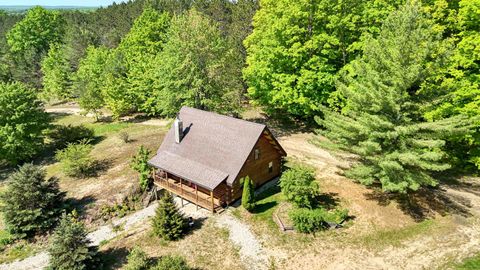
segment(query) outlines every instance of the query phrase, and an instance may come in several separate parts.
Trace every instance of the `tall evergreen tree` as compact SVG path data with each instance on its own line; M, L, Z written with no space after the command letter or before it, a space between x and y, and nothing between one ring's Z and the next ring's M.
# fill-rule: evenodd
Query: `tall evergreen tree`
M247 211L251 211L254 209L255 205L254 182L249 178L251 177L247 176L246 177L242 179L243 183L242 204L242 205Z
M2 204L1 210L8 230L17 237L21 238L30 237L34 235L45 231L53 226L59 217L62 210L63 200L65 194L59 190L58 179L54 178L46 179L46 174L45 170L31 164L27 163L20 168L8 178L6 190L1 194Z
M444 162L445 154L442 150L447 135L464 133L466 123L463 118L447 118L439 121L427 122L422 118L420 106L429 100L422 100L417 94L420 84L428 74L438 67L438 63L430 60L442 61L440 36L433 33L434 29L422 12L419 3L411 1L391 14L384 23L377 39L368 39L363 56L349 67L350 74L338 82L339 92L346 98L346 106L341 114L324 109L324 120L317 118L318 122L326 128L322 133L343 149L357 154L360 162L345 172L347 176L367 185L380 183L384 191L393 192L406 192L410 190L416 190L422 186L432 186L438 183L432 176L432 172L447 170L451 166Z
M182 105L188 105L196 108L232 114L238 113L240 106L240 100L241 82L239 77L235 75L235 58L239 53L232 50L218 28L217 24L205 17L193 8L183 15L174 18L169 33L169 39L161 56L162 64L159 68L158 79L156 83L159 87L155 94L156 110L163 115L174 115Z

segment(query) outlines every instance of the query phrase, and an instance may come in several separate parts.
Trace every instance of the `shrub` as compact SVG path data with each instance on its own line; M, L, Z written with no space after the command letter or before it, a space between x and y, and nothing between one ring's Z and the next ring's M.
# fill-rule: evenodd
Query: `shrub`
M119 135L118 135L121 140L125 143L129 143L130 141L130 137L128 133L126 132L120 132Z
M305 167L299 166L294 166L282 174L279 185L280 185L282 192L286 197L288 201L294 204L298 207L302 207L313 208L316 202L316 198L319 194L319 188L318 184L315 179L315 175L313 170Z
M46 179L46 172L40 167L29 164L25 164L9 177L7 181L7 189L1 194L2 204L1 209L8 231L19 238L23 238L31 236L44 231L52 227L57 221L62 209L65 194L59 190L58 179L54 178Z
M252 181L249 176L247 176L242 180L243 182L243 187L242 202L242 206L249 212L253 210L255 206L254 190L254 186Z
M48 128L50 119L44 111L41 103L37 97L36 90L32 89L21 83L6 83L0 82L0 163L3 160L11 164L16 164L20 161L26 160L34 156L43 147L44 139L44 130Z
M153 233L158 236L166 240L175 240L181 237L185 233L186 229L186 220L182 213L178 209L174 201L172 196L167 192L161 199L159 203L152 221Z
M70 144L64 149L57 151L56 155L56 159L61 163L62 170L67 176L76 177L82 177L87 176L91 174L94 168L95 163L93 159L90 154L93 148L90 144L88 140L82 140L76 144Z
M57 270L72 270L95 269L93 268L96 253L94 249L89 247L90 243L87 237L87 233L84 224L70 215L66 215L64 214L59 224L52 237L48 250L50 254L50 268Z
M327 211L321 208L314 209L300 208L295 208L289 212L289 218L293 221L295 229L300 232L305 233L313 233L317 231L325 229L327 225L327 222L332 222L339 223L345 219L348 215L348 210L336 210L332 212Z
M66 147L70 144L80 143L82 140L90 140L94 138L94 132L93 130L82 125L77 126L67 125L58 125L47 134L54 142L56 147L61 149Z
M132 158L131 163L131 168L138 172L140 174L139 177L139 183L142 190L143 191L147 190L151 185L152 183L151 172L151 168L148 162L151 152L146 148L142 145L143 146L140 146L136 155Z
M149 265L150 261L147 255L140 247L136 246L130 251L130 252L128 256L127 257L127 265L125 266L125 270L145 270L149 269Z
M150 269L155 270L188 270L190 269L187 264L184 258L179 256L163 256L153 268Z

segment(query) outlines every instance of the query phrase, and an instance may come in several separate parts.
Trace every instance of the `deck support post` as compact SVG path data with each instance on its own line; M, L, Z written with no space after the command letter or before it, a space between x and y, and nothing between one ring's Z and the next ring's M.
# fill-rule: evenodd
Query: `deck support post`
M198 212L198 187L195 183L195 188L196 202L196 209Z
M210 191L211 200L212 214L214 211L214 200L213 191L214 190Z
M182 209L184 205L183 198L183 192L184 194L182 184L182 178L180 178L180 182L181 196L180 195L181 201L181 205Z

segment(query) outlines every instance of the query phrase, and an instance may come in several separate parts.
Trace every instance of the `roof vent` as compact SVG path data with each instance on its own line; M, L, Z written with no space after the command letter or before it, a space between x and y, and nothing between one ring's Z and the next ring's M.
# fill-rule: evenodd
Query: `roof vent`
M175 135L175 139L176 143L180 143L183 137L183 123L180 119L178 115L177 116L174 122Z

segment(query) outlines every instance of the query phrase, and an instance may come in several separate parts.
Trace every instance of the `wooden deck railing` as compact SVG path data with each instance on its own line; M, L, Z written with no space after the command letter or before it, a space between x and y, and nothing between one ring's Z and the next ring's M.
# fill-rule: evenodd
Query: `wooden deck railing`
M162 177L158 175L155 175L154 182L156 185L185 199L203 208L205 208L213 212L222 207L218 204L218 198L213 198L213 207L212 204L212 197L208 194L192 188L185 185L181 185L180 183L176 183L173 179Z

